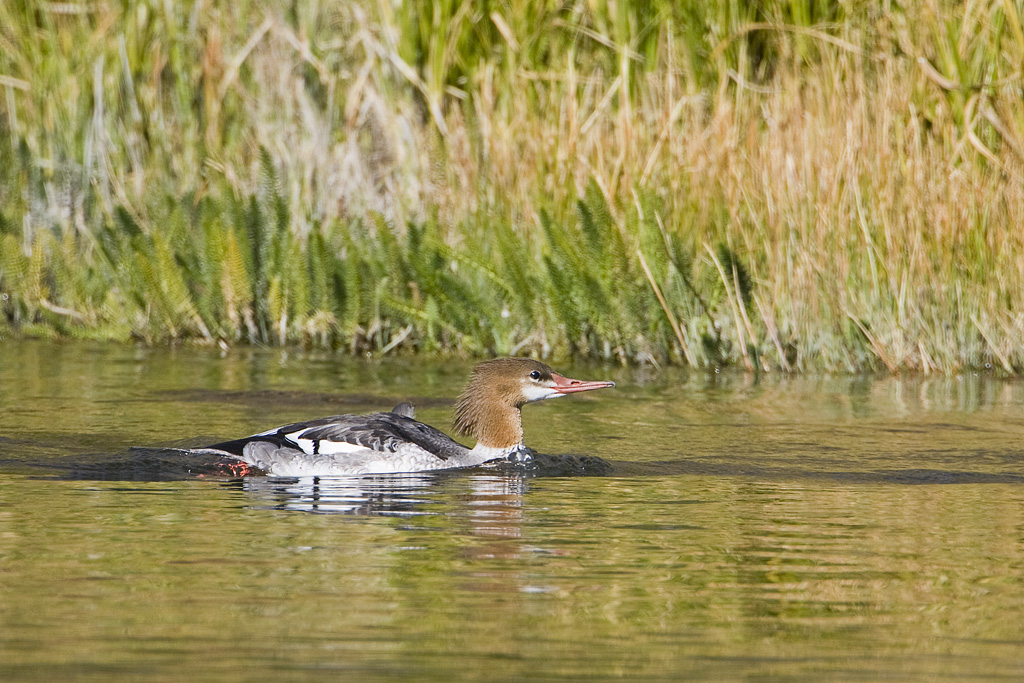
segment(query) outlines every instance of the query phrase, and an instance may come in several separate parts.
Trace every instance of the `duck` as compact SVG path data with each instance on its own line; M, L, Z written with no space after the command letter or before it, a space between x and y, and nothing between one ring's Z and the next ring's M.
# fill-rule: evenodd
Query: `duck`
M524 444L521 409L525 404L616 386L611 380L587 381L568 378L556 372L548 364L529 358L512 357L489 360L477 364L455 405L453 422L455 434L476 439L475 447L467 447L440 430L415 419L415 409L410 403L401 403L390 411L361 415L337 415L279 426L251 436L215 444L193 451L226 456L236 461L241 468L235 473L247 473L250 467L272 476L293 477L407 473L480 466L493 461L525 462L531 459L531 452Z

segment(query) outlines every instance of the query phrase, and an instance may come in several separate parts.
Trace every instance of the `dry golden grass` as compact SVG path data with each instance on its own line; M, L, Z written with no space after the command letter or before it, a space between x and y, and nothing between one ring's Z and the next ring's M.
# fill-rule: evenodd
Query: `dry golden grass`
M1014 373L1024 367L1024 247L1019 227L1024 214L1024 119L1020 68L1024 55L1018 8L1011 3L848 9L770 5L753 15L724 4L687 12L665 3L644 16L630 7L503 5L484 17L470 3L436 3L430 17L387 3L307 3L290 15L268 6L163 9L98 2L70 17L42 4L24 16L0 9L7 56L0 61L9 152L23 147L26 160L3 174L5 252L0 287L11 294L7 322L20 330L105 328L98 336L189 337L319 343L357 348L458 349L469 353L558 352L752 367L948 371L989 364ZM144 290L131 323L117 322L103 307L121 295L94 283L110 265L95 257L97 236L123 212L149 237L161 232L174 203L192 205L199 216L166 245L169 262L212 261L237 288L195 285L200 275L186 268L163 323L154 323ZM260 204L286 235L273 244L328 263L325 289L292 281L296 262L248 255L261 241L251 236L232 266L224 249L194 253L178 242L212 221L241 235L246 201ZM29 278L32 244L48 232L73 234L91 273L41 295L49 264ZM413 272L418 253L407 232L423 227L451 272L444 284ZM588 230L583 210L614 234L584 260L558 251ZM588 314L573 324L553 299L562 294ZM37 36L37 49L18 44L19 34ZM509 292L533 289L518 305ZM393 231L398 253L381 236Z

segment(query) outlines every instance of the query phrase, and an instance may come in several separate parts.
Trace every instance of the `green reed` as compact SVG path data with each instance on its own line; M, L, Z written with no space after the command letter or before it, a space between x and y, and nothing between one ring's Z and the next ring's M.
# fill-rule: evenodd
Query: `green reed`
M1017 2L910 8L818 2L717 3L531 2L339 2L203 4L98 1L86 3L4 3L0 12L0 333L168 342L294 344L367 352L566 355L756 369L945 370L989 365L1013 374L1024 368L1024 142L1021 81L1024 41Z

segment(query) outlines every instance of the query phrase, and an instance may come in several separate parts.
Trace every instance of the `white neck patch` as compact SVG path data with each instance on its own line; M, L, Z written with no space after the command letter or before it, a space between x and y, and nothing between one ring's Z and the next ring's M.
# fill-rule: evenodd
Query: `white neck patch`
M522 390L523 395L528 403L546 399L564 396L565 394L557 391L554 387L533 383L524 383Z

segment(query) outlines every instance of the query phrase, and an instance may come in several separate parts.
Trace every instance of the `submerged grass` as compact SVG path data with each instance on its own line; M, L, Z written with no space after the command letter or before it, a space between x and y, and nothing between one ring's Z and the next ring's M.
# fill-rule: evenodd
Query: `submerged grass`
M301 344L367 352L566 355L768 369L949 371L991 365L1011 374L1024 371L1024 112L1021 77L1024 49L1020 3L915 4L607 2L303 2L282 9L275 3L27 2L0 6L0 333L215 343Z

